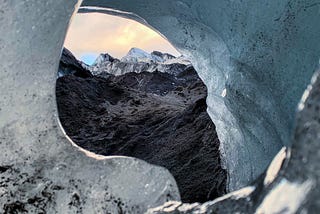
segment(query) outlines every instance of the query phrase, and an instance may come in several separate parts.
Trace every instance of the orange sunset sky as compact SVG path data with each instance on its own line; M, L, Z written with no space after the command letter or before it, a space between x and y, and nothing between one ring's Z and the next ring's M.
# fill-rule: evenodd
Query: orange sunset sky
M96 13L83 14L79 13L73 19L69 28L65 42L65 47L69 49L77 58L89 64L93 62L99 53L108 53L113 56L119 58L123 57L132 47L140 48L148 52L155 50L172 54L176 56L180 55L174 47L165 39L151 29L135 21L119 17L104 14Z

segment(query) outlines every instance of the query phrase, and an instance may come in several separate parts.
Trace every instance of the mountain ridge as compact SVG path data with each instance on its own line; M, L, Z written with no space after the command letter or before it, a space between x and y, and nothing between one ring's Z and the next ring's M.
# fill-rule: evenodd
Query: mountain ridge
M120 59L113 57L108 53L102 53L97 57L95 61L92 65L88 65L82 62L80 62L83 68L90 71L93 75L105 75L106 73L116 75L122 75L129 72L134 72L138 73L144 71L151 72L155 70L166 73L173 73L185 66L192 66L190 61L183 56L176 57L170 54L157 51L154 51L150 53L138 48L131 48L125 56Z

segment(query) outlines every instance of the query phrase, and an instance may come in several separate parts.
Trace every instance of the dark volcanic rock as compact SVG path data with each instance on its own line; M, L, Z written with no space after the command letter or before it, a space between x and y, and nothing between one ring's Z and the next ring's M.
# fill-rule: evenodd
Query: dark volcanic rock
M130 88L135 89L148 93L152 93L163 96L176 89L180 86L181 87L186 87L187 85L185 80L183 79L178 79L167 73L163 73L158 71L156 71L152 73L148 72L135 73L133 72L127 73L124 75L113 77L112 78L113 81Z
M176 58L172 55L167 53L163 53L158 51L154 51L150 54L153 55L154 55L166 60L169 59L173 59Z
M57 98L60 120L68 135L80 146L90 151L104 155L121 155L130 156L142 159L150 163L166 167L177 180L183 202L204 202L224 194L226 187L226 172L221 168L219 148L219 141L213 124L206 111L206 88L192 67L188 67L178 75L156 72L128 73L121 76L97 77L83 78L71 75L57 79Z
M81 64L68 49L64 48L62 53L60 62L59 67L58 76L60 77L66 75L71 75L71 74L76 76L85 78L89 77L93 77L92 76L91 72L84 68L83 67Z

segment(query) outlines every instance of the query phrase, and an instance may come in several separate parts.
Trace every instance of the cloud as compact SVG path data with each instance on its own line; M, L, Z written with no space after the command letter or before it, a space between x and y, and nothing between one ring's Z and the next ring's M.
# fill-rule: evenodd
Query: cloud
M119 17L97 13L91 13L87 14L78 14L74 17L69 29L65 42L65 46L79 59L88 54L93 54L108 53L115 57L120 58L124 56L132 47L137 47L150 52L154 50L170 53L174 55L179 55L175 48L165 39L163 38L157 33L151 29L137 22Z

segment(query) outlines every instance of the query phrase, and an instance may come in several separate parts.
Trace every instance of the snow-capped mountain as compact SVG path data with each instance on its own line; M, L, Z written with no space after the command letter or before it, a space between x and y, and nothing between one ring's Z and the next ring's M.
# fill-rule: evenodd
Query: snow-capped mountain
M154 51L150 53L138 48L131 48L127 55L122 58L121 61L124 62L133 62L135 63L140 62L153 63L170 64L175 62L175 60L180 59L184 59L181 56L177 58L176 57L172 55L167 53L163 53L158 51ZM185 59L185 61L181 64L190 64L190 62Z
M116 61L116 59L112 57L112 56L107 53L103 54L100 54L92 65L93 66L99 65L100 64L106 61L108 61L113 62L115 59Z
M187 59L182 56L178 57L173 56L167 53L162 53L158 51L153 51L152 53L148 53L145 51L138 48L133 48L120 60L115 58L106 53L99 55L95 61L93 65L89 66L83 63L82 64L83 67L91 71L95 75L102 75L106 74L121 75L131 72L139 73L144 71L151 72L157 71L162 72L175 74L191 64Z
M122 58L121 61L124 62L134 62L132 63L143 62L149 63L153 62L160 63L164 61L164 59L160 56L152 54L150 54L143 50L138 48L131 48L127 54L127 55Z

